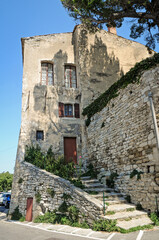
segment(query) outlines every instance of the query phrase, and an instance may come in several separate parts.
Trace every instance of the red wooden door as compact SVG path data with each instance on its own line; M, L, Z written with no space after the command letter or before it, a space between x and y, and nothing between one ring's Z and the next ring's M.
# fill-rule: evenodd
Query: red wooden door
M76 143L76 138L72 138L66 137L64 139L64 155L67 162L71 162L72 160L76 165L77 163L77 158Z
M33 202L33 198L28 198L27 201L27 209L26 216L25 220L28 221L32 221L32 214Z

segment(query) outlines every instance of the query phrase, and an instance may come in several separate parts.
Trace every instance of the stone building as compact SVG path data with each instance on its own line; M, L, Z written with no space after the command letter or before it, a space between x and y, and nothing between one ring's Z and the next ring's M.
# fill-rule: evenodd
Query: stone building
M93 133L93 125L89 126L90 132L86 130L85 123L85 119L82 115L83 109L98 97L102 93L107 89L132 67L138 62L145 58L150 56L145 46L136 42L128 40L111 33L111 29L108 31L101 30L95 34L90 34L80 25L75 27L74 31L70 33L53 34L47 35L22 38L23 72L22 105L22 118L16 162L12 192L11 213L18 204L21 211L25 216L27 198L35 198L35 188L42 180L37 172L38 170L24 163L24 154L26 145L35 144L39 144L44 151L48 149L51 145L54 152L59 155L64 155L68 161L71 157L75 163L80 155L84 156L88 159L94 155L98 155L89 160L97 159L98 163L98 167L105 167L103 162L105 158L100 161L99 152L107 151L97 147L98 143L96 137ZM111 163L107 164L107 168L111 165L110 170L116 170L114 166L118 165L118 162L114 156ZM106 139L102 140L101 147L109 142L109 134ZM18 180L22 176L24 180L23 186L18 184ZM118 145L114 135L111 139L114 143L111 147ZM105 117L108 114L106 109L104 121L108 121L112 117ZM118 100L119 107L116 111L120 112L120 101L123 102L123 98ZM46 181L48 185L50 184L45 175L42 184ZM35 203L34 210L38 212L38 208ZM58 198L55 205L58 205L60 200ZM126 95L124 99L129 99ZM32 173L35 178L31 177ZM117 151L120 151L120 146Z

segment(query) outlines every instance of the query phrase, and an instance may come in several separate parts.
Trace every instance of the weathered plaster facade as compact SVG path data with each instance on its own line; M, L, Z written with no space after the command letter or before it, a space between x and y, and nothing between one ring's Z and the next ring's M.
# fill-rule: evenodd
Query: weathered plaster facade
M25 214L25 210L26 200L28 196L35 198L36 191L33 192L32 185L37 185L37 189L40 187L38 178L30 178L30 175L34 174L34 168L32 173L30 167L25 169L23 164L25 148L26 145L35 144L39 144L44 151L52 145L54 152L59 155L64 154L64 137L72 137L76 138L77 152L77 157L83 153L85 157L88 156L85 146L92 147L93 139L91 140L92 129L90 126L91 131L88 137L89 142L87 143L85 124L85 120L82 116L82 110L98 96L107 89L125 73L138 62L145 58L150 56L147 51L146 47L140 44L123 38L103 30L94 34L88 34L87 31L80 26L76 26L73 33L65 33L31 37L22 39L23 65L23 78L22 101L22 118L18 149L13 183L11 207L10 211L11 213L18 204L22 213ZM41 85L41 62L53 63L54 72L54 84L50 86ZM59 111L58 107L60 102L67 104L79 104L80 108L80 118L70 117L59 117ZM77 88L69 88L65 86L64 68L65 64L76 66L77 82ZM44 133L44 140L36 141L36 131L41 129ZM20 186L17 181L25 175L25 182ZM112 160L112 171L116 166L116 158ZM44 206L51 204L46 196ZM54 181L50 180L50 184L54 189ZM117 143L113 143L112 147L119 143L116 138ZM23 194L23 205L20 199ZM104 140L101 145L108 143ZM102 154L106 153L101 148ZM43 186L47 187L43 180ZM102 160L99 164L103 165ZM118 110L120 113L120 105ZM47 209L51 209L50 205ZM90 148L88 151L90 155Z

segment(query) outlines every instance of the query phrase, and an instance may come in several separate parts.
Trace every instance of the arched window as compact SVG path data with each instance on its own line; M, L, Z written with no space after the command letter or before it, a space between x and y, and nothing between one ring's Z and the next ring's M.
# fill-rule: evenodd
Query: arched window
M44 85L54 85L54 78L53 69L53 65L52 63L42 62L41 65L41 84Z

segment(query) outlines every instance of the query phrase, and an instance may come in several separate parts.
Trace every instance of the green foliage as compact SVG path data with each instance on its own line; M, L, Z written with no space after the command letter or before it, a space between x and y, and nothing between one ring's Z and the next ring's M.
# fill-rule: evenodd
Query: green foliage
M114 215L115 213L115 211L108 211L107 210L106 215Z
M67 163L64 158L60 156L56 158L53 152L52 151L52 147L49 148L47 152L48 153L43 153L38 145L35 146L37 147L31 146L26 146L25 157L25 161L29 162L34 165L45 170L61 177L69 180L73 177L74 171L74 164L73 162Z
M135 208L127 208L126 211L128 212L135 211Z
M134 178L132 177L137 176L137 180L141 179L141 174L143 174L143 172L141 171L139 171L135 169L131 172L130 177L130 178Z
M128 203L131 203L131 197L132 196L128 195L125 197L125 201L126 199Z
M139 203L137 203L136 208L138 210L143 210L143 208L141 204Z
M150 225L146 225L134 227L127 230L122 228L119 229L120 233L128 233L137 231L142 230L148 229L146 230L151 229L153 229L153 225L149 224Z
M88 228L90 227L86 221L85 220L82 222L79 221L79 210L74 205L68 206L68 205L64 207L64 205L63 203L62 212L59 206L60 213L56 210L55 210L52 212L47 212L43 215L38 216L34 221L36 223L48 223L57 224L55 223L69 225L71 226L84 228Z
M6 192L10 190L11 190L12 186L13 176L13 174L11 174L8 172L2 172L4 173L0 173L0 191L5 192L6 190Z
M25 217L23 215L19 220L20 222L24 222L25 221Z
M101 126L102 129L105 125L104 121Z
M35 195L36 201L38 203L40 203L41 199L41 195L38 191Z
M82 177L89 176L93 179L93 178L97 178L97 176L99 172L95 169L94 168L93 164L90 163L87 168L88 168L88 171L86 173L82 174Z
M77 222L78 222L79 216L79 211L76 206L72 205L68 207L69 218L72 223Z
M53 212L47 212L43 215L41 215L35 218L34 222L37 223L50 223L55 224L57 221L57 216L55 211Z
M72 199L71 195L64 193L62 197L64 200L68 200Z
M47 190L48 195L49 193L51 197L54 198L55 194L55 191L53 189L49 188Z
M155 224L153 225L159 226L159 216L155 213L151 213L150 216L151 221Z
M73 184L75 184L73 185L79 188L84 189L85 187L82 183L82 181L78 179L73 179L69 181Z
M11 215L11 220L19 220L25 217L23 217L23 216L19 211L19 206L17 206L14 211Z
M22 180L24 179L20 178L19 177L18 184L20 184L24 181Z
M119 175L115 172L111 173L111 174L107 180L106 178L106 183L108 187L113 188L114 188L115 180L118 176Z
M58 209L60 211L58 212L65 213L68 211L68 207L69 207L67 203L66 202L65 200L59 207Z
M135 39L145 34L145 38L148 47L155 48L155 41L159 41L159 34L155 32L150 31L155 29L159 26L158 19L158 11L159 5L158 0L152 0L154 1L146 0L132 0L134 1L126 0L95 0L61 0L62 4L68 11L71 17L83 23L84 27L88 29L90 32L94 32L98 31L97 27L101 29L106 26L108 27L111 26L121 27L124 20L129 18L131 22L130 33L130 37ZM156 11L153 10L156 9Z
M101 219L99 220L94 222L93 226L93 230L96 231L105 231L109 232L114 231L119 231L119 229L116 225L117 221L116 223L116 220L110 220L104 219L106 220Z
M129 84L133 83L138 83L143 72L144 71L149 69L155 66L159 63L159 53L155 53L153 57L145 59L138 63L132 68L131 68L129 72L128 72L123 76L116 82L107 90L102 94L93 102L85 108L84 109L82 114L85 116L86 115L87 115L86 126L90 126L89 125L91 121L91 117L96 113L101 111L110 101L112 99L118 96L119 94L119 90L122 89L126 88Z
M72 227L77 227L86 229L90 228L90 227L86 221L82 222L76 222L71 224Z

